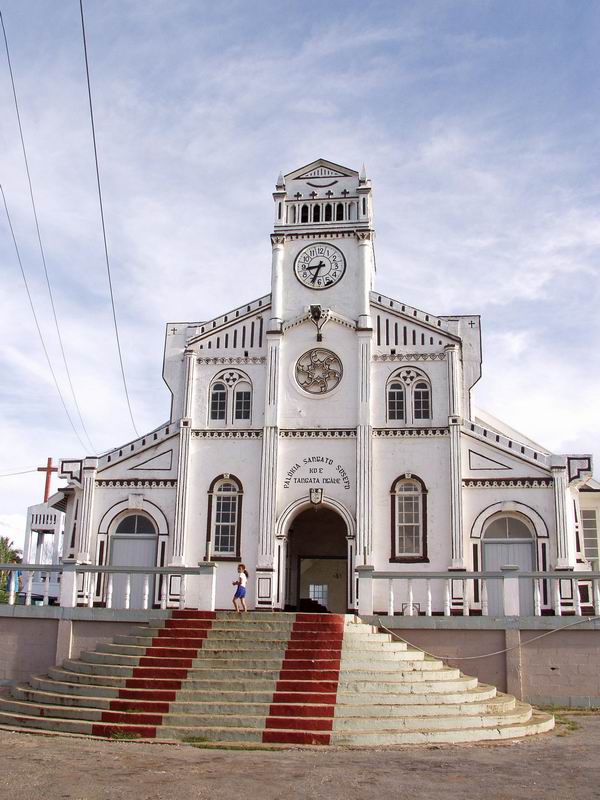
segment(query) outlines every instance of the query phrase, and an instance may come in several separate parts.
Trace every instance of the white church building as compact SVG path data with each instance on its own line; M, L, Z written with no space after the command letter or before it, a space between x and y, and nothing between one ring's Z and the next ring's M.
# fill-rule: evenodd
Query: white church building
M480 317L473 315L435 316L377 292L371 181L365 174L321 159L278 178L273 196L275 203L270 292L257 299L202 322L170 322L166 328L163 377L172 395L169 422L144 436L98 457L62 460L60 476L68 482L50 501L66 513L63 557L94 564L188 567L216 562L216 608L229 608L239 561L250 571L249 604L250 608L354 610L357 606L357 566L371 566L380 571L497 570L508 563L526 570L590 570L598 553L599 485L592 480L591 456L552 454L498 420L474 410L470 394L481 375ZM177 605L179 581L170 580L168 605ZM482 603L476 588L467 600L474 614ZM95 603L102 602L103 581L92 586ZM457 590L452 606L462 609L464 599ZM541 597L542 609L552 609L552 597ZM570 581L565 581L564 603L569 604ZM375 598L375 608L386 608L386 598ZM525 614L531 600L524 595L520 606Z

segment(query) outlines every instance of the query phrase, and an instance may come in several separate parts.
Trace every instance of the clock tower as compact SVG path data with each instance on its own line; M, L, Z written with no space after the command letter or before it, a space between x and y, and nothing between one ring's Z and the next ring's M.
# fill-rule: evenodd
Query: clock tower
M272 238L272 314L269 327L270 331L280 331L282 324L303 314L312 305L320 305L354 321L361 328L370 328L369 292L372 288L374 268L371 185L363 169L360 173L323 159L319 159L278 179L273 197L275 204L275 223Z

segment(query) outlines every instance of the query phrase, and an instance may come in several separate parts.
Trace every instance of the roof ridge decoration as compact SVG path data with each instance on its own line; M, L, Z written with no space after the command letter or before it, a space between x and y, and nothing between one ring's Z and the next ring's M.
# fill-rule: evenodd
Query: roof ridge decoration
M268 293L248 303L241 305L213 318L208 320L196 329L196 333L189 338L186 342L187 346L210 336L225 326L230 326L245 320L254 315L260 315L270 307L271 303L271 294Z
M311 178L335 178L354 177L358 178L359 172L322 158L316 160L289 173L284 176L286 181L291 180L305 180Z

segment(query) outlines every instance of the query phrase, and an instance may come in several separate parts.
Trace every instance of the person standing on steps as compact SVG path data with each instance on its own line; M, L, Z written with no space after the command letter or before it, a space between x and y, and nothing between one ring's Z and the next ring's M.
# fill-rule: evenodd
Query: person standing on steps
M246 588L248 577L248 572L244 564L242 563L238 565L238 577L237 581L234 581L232 585L237 586L237 588L233 598L233 606L238 613L247 612L246 599L245 601L246 593ZM240 603L240 607L238 607L238 600Z

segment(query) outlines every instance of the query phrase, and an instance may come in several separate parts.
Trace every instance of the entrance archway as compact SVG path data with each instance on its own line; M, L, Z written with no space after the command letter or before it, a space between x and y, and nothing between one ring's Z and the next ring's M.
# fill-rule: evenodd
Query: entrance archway
M329 507L311 507L300 512L292 521L288 530L286 562L286 609L302 611L329 611L335 613L345 613L348 605L348 554L347 527L339 513Z

